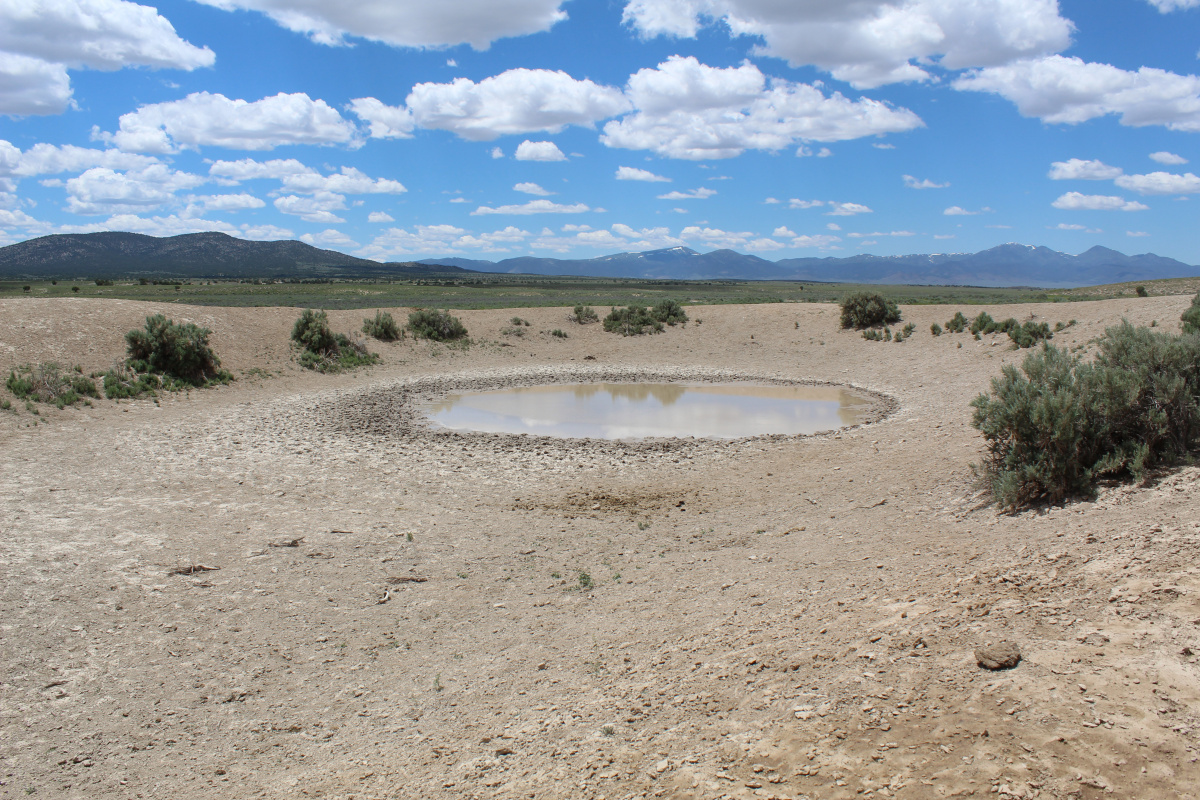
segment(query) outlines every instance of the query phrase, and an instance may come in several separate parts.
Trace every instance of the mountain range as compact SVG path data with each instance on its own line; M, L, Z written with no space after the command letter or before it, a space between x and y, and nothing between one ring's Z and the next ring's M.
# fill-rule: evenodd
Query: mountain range
M314 247L298 241L254 242L214 232L159 238L130 232L51 235L0 247L0 279L156 277L163 278L274 279L466 277L474 273L494 273L683 280L779 280L891 284L1069 287L1200 275L1200 268L1154 254L1128 255L1098 245L1076 256L1041 247L1010 243L976 253L919 254L898 256L855 255L844 257L768 259L724 249L701 253L683 246L642 252L627 252L586 259L563 259L522 256L496 262L455 257L383 263Z

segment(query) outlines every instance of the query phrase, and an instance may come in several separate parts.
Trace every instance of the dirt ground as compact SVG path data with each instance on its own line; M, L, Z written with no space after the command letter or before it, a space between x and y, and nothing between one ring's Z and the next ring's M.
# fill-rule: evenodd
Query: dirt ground
M476 342L466 350L409 341L379 346L380 366L331 377L302 371L289 359L288 334L296 309L220 309L110 301L18 299L0 302L0 369L50 360L99 371L123 356L122 334L156 311L212 328L214 349L239 380L226 387L140 401L0 412L0 798L684 798L1197 797L1200 793L1200 495L1200 468L1177 469L1144 486L1104 486L1095 500L1003 516L982 502L969 467L983 451L967 405L1016 354L1003 338L929 334L959 308L904 307L917 332L899 345L838 331L836 306L800 304L689 308L693 323L658 336L624 338L566 322L567 309L520 309L532 324L523 338L502 335L512 310L461 313ZM451 387L620 377L695 380L829 381L868 389L890 398L881 421L835 434L739 441L610 443L432 432L418 423L412 404ZM1081 346L1122 318L1174 330L1188 296L988 308L995 317L1077 322L1054 342ZM993 673L976 665L975 649L1008 639L1023 651L1018 667ZM369 312L331 312L335 330L353 330Z

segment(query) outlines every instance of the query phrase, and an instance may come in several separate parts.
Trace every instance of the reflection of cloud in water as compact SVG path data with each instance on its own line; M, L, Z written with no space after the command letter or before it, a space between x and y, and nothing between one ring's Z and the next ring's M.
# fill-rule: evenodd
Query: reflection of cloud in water
M489 432L522 433L569 438L620 439L654 437L738 438L766 434L806 434L856 424L871 406L868 400L839 387L719 385L690 386L679 384L584 384L516 388L497 391L452 395L428 406L432 420L451 429Z

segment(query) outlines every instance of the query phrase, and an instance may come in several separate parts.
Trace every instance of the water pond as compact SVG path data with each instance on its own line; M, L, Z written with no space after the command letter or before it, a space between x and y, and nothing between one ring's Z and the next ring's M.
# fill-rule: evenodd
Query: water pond
M435 424L460 431L524 434L565 438L636 439L651 437L688 437L730 439L770 434L799 435L842 428L862 422L873 410L872 399L843 387L728 384L629 383L592 383L568 385L546 385L477 392L451 394L424 407L427 415Z

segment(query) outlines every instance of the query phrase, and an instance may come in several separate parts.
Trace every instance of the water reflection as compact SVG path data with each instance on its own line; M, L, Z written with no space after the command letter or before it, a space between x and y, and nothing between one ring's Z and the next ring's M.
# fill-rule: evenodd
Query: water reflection
M474 393L452 394L425 407L431 420L450 429L503 433L520 433L567 438L627 439L653 437L739 438L767 434L805 434L857 424L870 411L871 401L844 388L820 386L758 386L742 384L703 385L669 384L615 384L609 383L526 387Z

